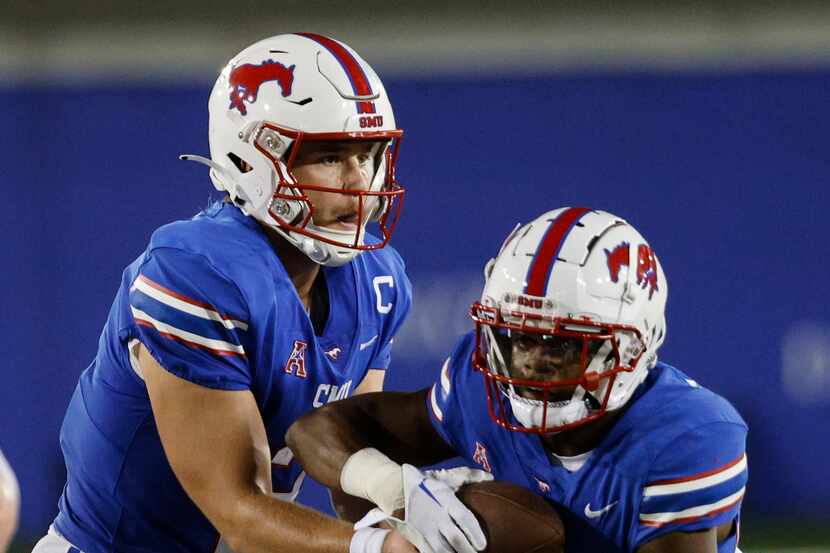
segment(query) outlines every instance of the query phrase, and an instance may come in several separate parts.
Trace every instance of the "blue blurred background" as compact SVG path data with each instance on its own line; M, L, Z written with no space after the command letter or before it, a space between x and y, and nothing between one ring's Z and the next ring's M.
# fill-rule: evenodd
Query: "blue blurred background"
M335 9L316 26L306 11L326 4L290 2L290 24L233 25L220 33L206 14L193 21L181 13L148 15L134 23L125 19L132 12L104 14L106 25L89 36L75 15L61 12L23 32L4 20L0 59L0 181L6 204L0 252L0 337L4 384L0 388L0 446L19 475L23 499L19 542L35 540L52 520L65 474L57 440L61 419L79 374L89 363L123 268L142 251L151 232L162 223L191 216L206 204L213 189L202 167L177 161L178 153L207 153L207 98L217 68L246 44L266 35L303 28L330 33L352 44L382 75L404 132L398 175L407 188L403 216L392 242L405 258L416 294L413 313L397 341L388 387L413 390L430 382L456 336L470 327L465 311L482 286L481 268L514 225L560 205L581 205L605 209L628 218L648 238L662 260L669 282L668 337L660 356L732 401L749 423L750 482L744 504L744 534L750 545L805 540L830 544L830 487L826 483L826 460L830 453L830 221L828 134L830 130L830 43L817 38L830 16L811 4L785 12L735 11L728 25L707 25L718 4L700 13L680 5L657 20L645 3L609 15L602 10L573 12L555 3L540 13L534 4L513 14L495 6L487 18L470 2L438 19L438 13L393 13L378 3L371 34ZM311 483L301 496L314 507L327 508L325 495ZM57 36L62 47L47 43L45 60L36 52L41 40ZM631 23L637 13L653 16L645 22ZM148 30L156 15L167 23ZM785 527L789 537L771 535Z

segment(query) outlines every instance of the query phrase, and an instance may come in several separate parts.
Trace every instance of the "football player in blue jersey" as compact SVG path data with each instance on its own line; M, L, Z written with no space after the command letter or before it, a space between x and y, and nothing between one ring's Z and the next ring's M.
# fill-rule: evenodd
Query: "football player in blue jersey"
M283 441L288 426L304 412L350 395L380 389L390 360L390 344L410 308L411 290L400 256L387 244L397 219L403 190L394 177L400 134L384 86L368 64L343 43L324 36L305 33L271 37L246 48L223 68L208 100L210 157L182 156L209 165L211 182L227 196L190 220L164 225L153 234L146 250L126 268L91 366L81 376L64 419L60 439L68 476L54 524L34 550L39 553L214 552L221 538L237 553L271 552L414 553L415 549L396 531L353 528L347 523L292 504L305 475ZM369 223L378 225L377 237L366 232Z
M746 424L727 401L700 385L679 370L656 359L666 332L664 313L668 288L662 266L648 242L627 221L605 212L580 208L562 208L546 213L509 234L496 258L486 265L483 297L470 308L475 330L460 339L431 388L412 393L381 392L330 405L300 419L289 430L287 442L310 475L329 486L372 501L382 510L374 520L404 506L410 532L436 550L447 550L433 519L417 509L410 517L409 506L452 502L452 489L415 469L459 455L496 478L525 486L553 502L564 521L566 552L729 553L737 550L740 507L747 479Z

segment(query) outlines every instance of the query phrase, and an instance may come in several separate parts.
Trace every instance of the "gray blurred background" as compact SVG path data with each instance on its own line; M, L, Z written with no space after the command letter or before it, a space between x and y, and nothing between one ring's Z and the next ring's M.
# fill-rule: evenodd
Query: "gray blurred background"
M206 204L211 190L205 171L175 161L179 152L207 152L207 97L214 78L227 59L255 40L282 32L313 31L343 39L372 64L386 84L405 135L398 170L407 192L403 217L393 241L407 263L416 294L413 314L399 337L389 384L407 390L427 385L458 334L470 328L465 310L482 286L481 267L513 225L559 205L588 205L621 214L642 230L662 259L671 286L665 359L732 401L750 423L750 482L744 504L743 551L830 551L830 495L825 460L830 454L830 270L827 136L830 129L830 4L816 1L652 2L529 2L238 1L220 2L10 2L0 5L0 183L6 202L0 253L0 354L5 385L0 390L0 445L20 477L24 504L16 551L27 551L53 518L65 475L57 437L63 413L78 376L91 359L122 269L141 251L154 227L190 215ZM312 483L301 497L313 506L326 510L324 495Z
M830 7L823 1L793 0L785 3L766 0L716 1L529 1L499 2L470 0L405 2L374 0L351 2L316 0L269 2L253 0L160 3L118 1L108 3L83 0L72 2L6 2L0 23L0 70L6 80L37 82L53 79L84 80L92 78L139 80L210 78L228 57L256 38L294 29L311 29L339 37L367 56L383 75L488 74L496 69L522 73L553 72L571 69L606 70L710 68L724 70L752 67L825 65L830 57Z

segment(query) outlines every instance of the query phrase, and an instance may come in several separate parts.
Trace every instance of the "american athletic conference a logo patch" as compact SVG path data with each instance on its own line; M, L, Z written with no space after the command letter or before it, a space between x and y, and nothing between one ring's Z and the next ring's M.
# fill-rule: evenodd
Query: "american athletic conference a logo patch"
M284 368L284 372L287 374L294 374L301 378L307 378L307 372L305 366L305 354L307 347L307 343L300 340L294 340L293 345L293 349L288 359Z
M482 469L489 473L492 473L492 467L489 461L486 447L480 442L476 441L474 454L473 457L473 461L480 465Z
M233 68L229 76L230 92L230 104L229 109L236 109L243 115L247 114L246 102L250 104L256 102L260 87L266 82L275 81L279 87L284 98L291 94L294 77L295 64L287 68L280 63L269 59L259 64L244 64Z

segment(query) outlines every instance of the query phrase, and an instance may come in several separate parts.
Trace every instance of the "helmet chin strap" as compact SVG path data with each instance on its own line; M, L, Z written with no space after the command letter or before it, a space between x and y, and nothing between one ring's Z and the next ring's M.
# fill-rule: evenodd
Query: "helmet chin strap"
M272 227L314 262L318 264L333 267L341 266L349 262L358 254L360 250L339 247L277 226ZM310 225L307 228L325 236L331 236L332 232L321 227ZM365 232L365 225L360 230L358 245L362 245Z
M318 242L307 237L303 236L294 242L294 243L303 253L315 262L319 264L324 265L331 261L331 253L322 248Z
M566 405L556 407L548 401L545 412L545 402L527 399L520 396L513 389L506 391L514 415L521 425L530 428L554 428L575 422L586 417L590 413L588 403L592 403L589 398L595 399L579 385Z
M193 161L207 166L215 173L222 176L226 176L226 170L221 165L209 158L194 154L181 154L178 159L185 161Z
M220 165L215 162L211 159L199 155L193 154L182 154L178 156L180 160L187 161L192 161L200 163L206 165L211 168L218 171L222 169Z
M181 154L178 159L185 161L193 161L206 166L210 167L210 177L215 189L228 194L237 206L241 208L246 215L250 215L248 207L248 198L244 194L240 194L240 187L236 185L234 177L229 170L210 158L194 154Z

